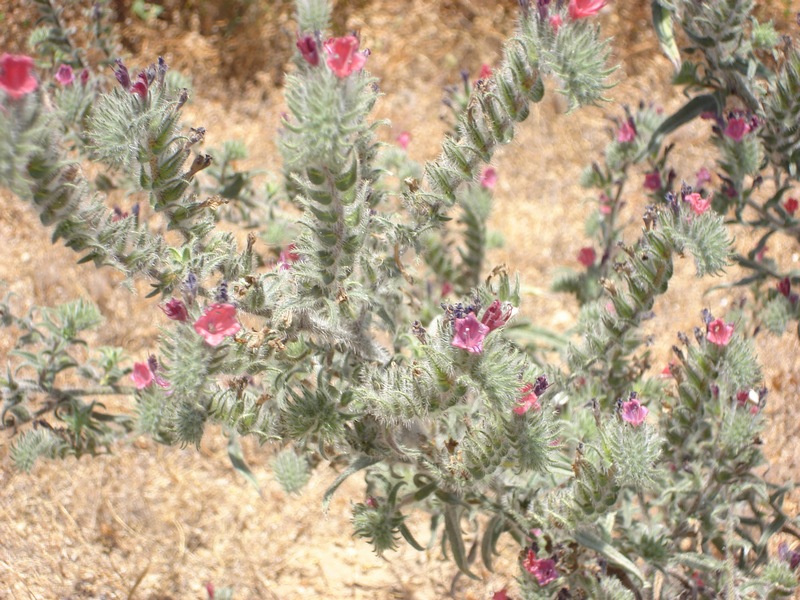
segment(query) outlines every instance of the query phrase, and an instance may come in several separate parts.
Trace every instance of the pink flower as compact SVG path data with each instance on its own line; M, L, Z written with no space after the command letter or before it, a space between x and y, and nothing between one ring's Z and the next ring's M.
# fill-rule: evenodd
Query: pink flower
M730 118L724 132L725 135L737 142L741 141L744 136L750 131L750 126L745 118Z
M296 252L296 245L292 243L282 250L279 256L279 266L280 270L288 270L292 264L300 260L300 254Z
M316 42L313 36L309 34L300 37L298 33L296 44L296 46L305 60L312 66L317 66L319 62L319 55Z
M493 190L495 188L497 181L497 173L495 169L491 167L487 167L483 172L480 179L480 183L482 187L489 190Z
M644 422L649 412L647 408L641 404L637 398L634 397L629 400L622 403L622 419L636 427L637 427Z
M665 379L673 377L672 372L672 367L676 364L672 362L668 363L663 369L660 374L660 377Z
M712 343L719 346L726 346L731 340L734 329L734 323L727 323L727 324L720 319L717 319L708 324L707 329L707 338Z
M487 326L479 322L473 313L469 313L466 317L454 319L454 336L452 342L452 346L466 350L471 353L480 354L483 350L483 341L490 330Z
M488 64L484 63L481 67L479 74L479 79L483 80L491 78L493 73L491 66Z
M557 33L559 29L563 24L563 20L560 14L556 14L549 17L549 22L555 33Z
M482 324L488 327L489 332L505 325L513 315L514 309L510 303L502 303L498 300L494 300L486 310L481 319Z
M74 81L73 70L71 66L64 64L62 64L59 68L54 77L55 80L62 86L67 86L71 85Z
M154 379L154 376L146 362L138 362L134 364L133 370L131 377L137 389L144 389L153 383Z
M684 200L690 204L695 214L701 215L709 209L711 205L711 198L702 198L700 194L695 192L696 193L687 194Z
M790 197L783 204L783 208L788 214L793 216L800 206L800 204L796 198Z
M606 4L606 0L570 0L569 5L569 14L571 19L576 20L592 16L598 13Z
M338 78L347 78L351 73L359 71L363 68L367 57L365 53L358 51L359 45L358 37L351 35L343 37L329 39L324 45L324 49L328 55L327 64Z
M534 391L534 384L528 383L519 390L522 395L513 411L516 415L522 415L532 409L537 412L541 407L538 401L538 397Z
M711 181L711 174L707 168L703 167L696 174L697 178L696 187L700 188Z
M7 95L16 100L27 94L32 92L38 87L38 83L31 72L34 62L32 58L24 55L17 55L3 54L0 58L0 87Z
M540 586L544 586L550 583L559 577L558 571L556 569L554 560L550 559L537 559L533 549L529 549L523 564L524 569L534 577Z
M161 309L169 319L184 322L188 319L188 311L183 301L172 297L166 304L160 306Z
M507 592L505 588L502 589L494 593L492 597L492 600L508 600Z
M650 191L657 191L661 189L662 185L661 176L659 171L653 171L645 175L644 188Z
M605 193L601 193L599 200L599 209L600 213L606 215L611 214L612 211L611 200Z
M217 346L228 336L232 336L240 330L241 326L236 319L236 309L233 305L224 303L216 303L209 306L204 313L194 324L195 331L202 336L207 343L212 346Z
M408 147L411 140L411 136L409 132L405 131L397 136L396 140L401 149L406 150Z
M596 258L596 254L595 250L591 247L582 247L577 255L577 259L580 264L588 268L594 265Z
M628 143L633 141L636 137L637 133L633 120L629 118L623 123L617 133L617 141L620 143Z

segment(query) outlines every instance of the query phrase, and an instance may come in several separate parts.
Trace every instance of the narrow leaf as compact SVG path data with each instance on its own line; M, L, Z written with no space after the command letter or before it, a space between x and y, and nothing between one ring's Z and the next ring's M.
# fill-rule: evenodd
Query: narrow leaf
M584 530L577 530L574 535L575 540L580 544L601 554L612 563L628 572L639 579L646 588L648 585L644 577L635 564L615 548L609 543L601 539L591 532Z
M327 512L330 503L335 492L342 483L351 475L378 462L378 458L366 456L360 456L351 463L336 479L326 491L323 497L323 510Z
M256 478L245 461L241 446L238 440L238 436L236 432L231 430L227 448L229 458L233 467L250 482L261 496L260 486Z
M456 507L449 505L445 509L445 530L453 553L453 557L460 570L466 575L473 579L479 580L479 578L469 570L460 524L460 520Z
M658 0L652 0L651 5L653 21L655 30L658 37L660 46L663 52L672 63L676 71L679 71L681 67L681 60L679 50L675 38L672 16L671 12L665 9Z
M649 144L646 149L642 152L642 156L646 154L656 154L665 136L675 130L699 116L705 112L712 112L717 113L721 112L718 99L714 95L708 94L703 94L693 98L673 114L663 121L659 127L654 131Z

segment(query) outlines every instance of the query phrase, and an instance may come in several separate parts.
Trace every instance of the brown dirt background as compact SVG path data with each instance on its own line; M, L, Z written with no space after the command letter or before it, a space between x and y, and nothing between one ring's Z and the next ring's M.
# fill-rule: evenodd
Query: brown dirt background
M321 496L336 474L324 466L317 470L302 496L287 497L269 475L270 449L245 443L245 452L262 486L261 497L230 468L221 432L210 430L200 450L160 447L143 438L118 445L114 454L90 460L40 463L30 475L13 472L8 460L9 432L0 432L0 599L166 599L205 598L204 582L234 587L236 599L446 599L457 571L436 548L423 554L406 548L384 560L373 556L367 544L351 538L350 503L363 500L363 486L355 476L340 489L327 516L321 512ZM208 128L207 145L218 145L227 139L242 138L252 155L241 166L279 169L274 139L282 106L280 87L293 41L294 29L288 0L165 2L164 18L148 25L130 16L128 0L114 2L123 18L118 27L133 66L142 66L162 54L170 65L194 77L195 95L185 114L185 123ZM566 330L577 314L577 304L547 290L557 268L576 265L575 254L588 240L583 229L586 214L597 207L575 183L584 165L605 145L613 125L608 117L623 114L619 106L588 108L566 116L550 81L547 95L521 127L518 139L495 158L500 177L491 226L503 233L506 247L491 254L492 264L505 263L521 273L525 287L524 314L544 325ZM497 64L502 40L513 28L517 2L468 0L341 0L336 3L336 33L357 29L372 53L367 67L380 78L383 97L374 116L393 121L382 135L392 141L402 130L412 133L411 155L419 160L435 157L443 131L442 87L457 82L461 67L476 75L482 63ZM21 306L51 305L81 296L94 298L108 320L93 341L123 346L138 360L154 345L160 316L153 301L125 292L116 273L76 264L73 253L51 243L31 209L5 192L0 192L1 281L20 298ZM607 94L614 100L635 104L642 99L673 111L681 101L668 84L671 67L659 53L648 19L650 2L618 0L599 17L605 33L614 36L617 86ZM772 481L783 481L800 476L798 340L788 331L781 339L758 335L758 349L770 391L765 446ZM676 331L696 325L703 305L721 314L742 292L703 294L706 283L696 285L690 264L680 265L671 289L657 304L656 355L665 362ZM484 599L513 581L516 551L510 545L498 560L495 574L476 566L481 582L459 579L453 587L455 598ZM33 10L26 0L0 0L0 49L24 52ZM712 165L697 124L676 135L682 154L672 157L679 176L691 181L698 168ZM793 16L800 3L772 0L758 3L761 15L775 18L781 31L797 34ZM633 184L626 198L630 235L635 235L645 198ZM770 243L770 253L784 264L800 260L796 242ZM14 342L5 332L0 335L0 363ZM427 524L421 518L410 522L419 539L426 539ZM78 14L87 2L69 3L68 17ZM232 37L225 34L234 17L242 18ZM747 243L747 232L739 232L739 244ZM785 507L796 515L797 502Z

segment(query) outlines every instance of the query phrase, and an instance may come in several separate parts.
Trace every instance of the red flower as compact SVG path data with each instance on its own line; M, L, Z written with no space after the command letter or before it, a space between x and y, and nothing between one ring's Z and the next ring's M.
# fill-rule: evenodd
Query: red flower
M491 66L485 63L481 67L479 74L479 79L483 80L491 78L493 72Z
M791 291L791 282L789 278L785 277L777 284L777 288L780 294L788 298L789 298Z
M188 319L188 311L183 301L173 298L165 304L160 306L161 309L169 319L184 322Z
M596 254L595 250L591 247L582 247L577 256L577 259L580 264L588 268L594 265L596 258Z
M633 120L629 118L621 126L617 133L617 141L620 143L627 143L631 142L635 139L637 132Z
M466 317L455 319L453 327L454 329L454 336L451 344L455 347L463 349L476 354L482 353L483 349L483 341L490 330L487 326L479 322L473 313L469 313Z
M788 214L793 216L800 206L800 204L796 198L790 197L784 202L783 207Z
M557 33L563 22L561 15L556 14L549 17L549 22L555 33Z
M147 363L143 362L134 363L133 371L131 377L137 389L143 389L149 386L154 381L154 377Z
M4 90L7 95L16 100L27 94L32 92L38 87L38 83L31 72L34 62L32 58L24 55L17 55L3 54L0 58L0 89Z
M514 314L514 307L509 303L502 303L498 300L494 300L486 310L480 321L489 328L489 332L505 325Z
M606 4L606 0L570 0L569 5L569 14L571 19L575 20L592 16L598 13Z
M286 270L290 269L291 265L299 260L300 260L300 254L296 252L296 245L291 242L285 249L281 251L279 258L279 266L280 270Z
M497 181L497 173L495 169L491 167L487 167L483 172L480 179L480 183L482 187L489 190L493 190L495 188Z
M662 185L661 177L659 171L653 171L645 175L644 188L650 191L657 191L661 189Z
M696 193L687 194L684 200L690 204L692 209L697 215L701 215L709 209L711 205L711 197L705 199L700 196L700 194L695 192Z
M309 34L307 34L302 37L298 35L297 39L296 46L305 60L312 66L317 66L319 62L319 55L316 42L313 36Z
M507 593L506 589L504 588L494 593L492 597L492 600L508 600Z
M74 81L73 69L68 65L62 64L59 68L54 77L55 80L62 86L67 86L71 85Z
M330 38L324 45L324 49L328 55L327 64L337 77L342 78L348 77L351 73L359 71L363 68L367 57L365 53L358 51L359 45L358 37L351 35L339 38Z
M532 409L537 412L541 407L538 401L538 397L534 390L534 384L528 383L519 390L522 396L518 401L517 405L513 410L514 413L518 415L522 415Z
M745 118L731 118L728 122L724 134L738 143L750 130L750 126Z
M732 337L734 329L734 323L727 323L727 324L720 319L717 319L708 324L707 329L707 338L712 343L719 346L727 346Z
M135 84L131 86L130 91L131 93L139 95L142 100L146 100L149 86L148 81L147 74L144 72L140 72L138 76Z
M232 304L217 303L209 306L204 313L194 324L195 331L202 336L207 343L212 346L217 346L228 336L232 336L240 330L241 326L236 319L236 309Z

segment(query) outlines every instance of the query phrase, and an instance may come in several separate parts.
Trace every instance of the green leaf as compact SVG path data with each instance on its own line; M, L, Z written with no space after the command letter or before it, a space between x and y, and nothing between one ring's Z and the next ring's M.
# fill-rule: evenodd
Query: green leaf
M651 5L654 27L659 40L660 47L678 72L681 67L681 60L679 50L675 38L672 16L671 12L665 9L658 0L652 0Z
M342 483L351 475L380 461L380 459L364 455L354 460L336 479L330 487L326 491L323 497L323 510L327 512L330 503L335 492Z
M453 552L454 560L461 571L472 579L479 580L479 578L469 570L460 524L460 520L456 507L449 505L445 509L445 528L446 534Z
M233 467L249 481L253 485L257 492L261 495L260 487L256 478L245 461L240 443L239 443L237 433L231 429L228 445L228 455Z
M663 121L659 127L655 130L648 145L636 160L642 159L645 154L657 154L664 137L668 134L706 112L720 113L721 109L719 101L715 95L709 94L703 94L693 98L669 117Z
M399 527L399 531L407 542L415 549L419 551L423 551L426 549L418 543L413 536L404 523L401 523Z
M649 587L649 584L634 563L615 548L609 543L590 532L585 530L577 530L574 535L575 540L580 544L601 554L612 563L626 571L640 580L644 587Z

